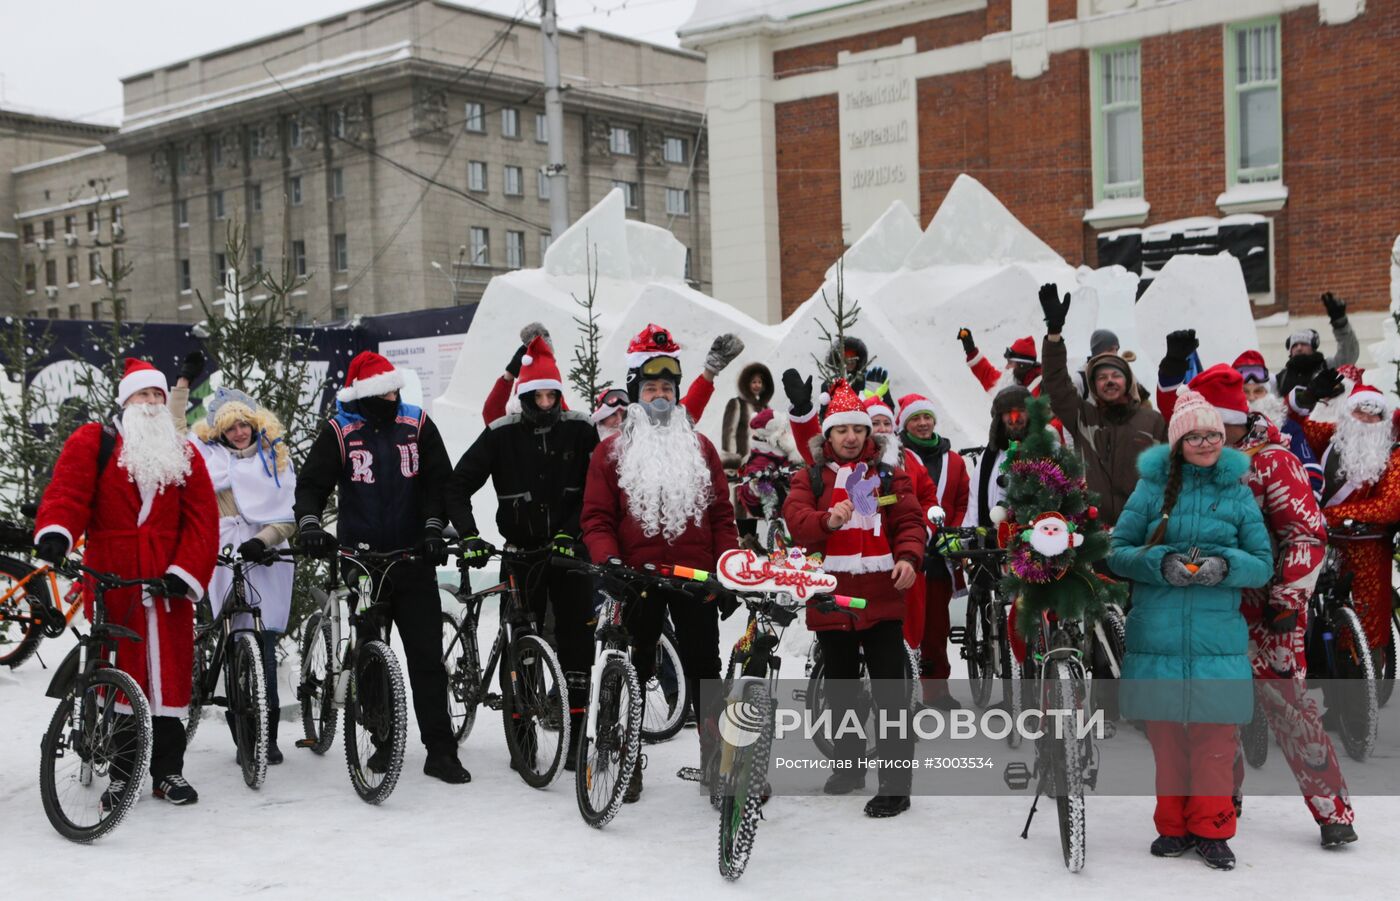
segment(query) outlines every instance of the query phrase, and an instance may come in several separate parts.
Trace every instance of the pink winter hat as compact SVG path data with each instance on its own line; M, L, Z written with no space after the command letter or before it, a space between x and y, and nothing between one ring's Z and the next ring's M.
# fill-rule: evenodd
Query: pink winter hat
M1174 449L1183 437L1194 431L1199 431L1224 433L1224 426L1220 412L1201 394L1186 387L1178 388L1178 396L1168 428L1169 445Z

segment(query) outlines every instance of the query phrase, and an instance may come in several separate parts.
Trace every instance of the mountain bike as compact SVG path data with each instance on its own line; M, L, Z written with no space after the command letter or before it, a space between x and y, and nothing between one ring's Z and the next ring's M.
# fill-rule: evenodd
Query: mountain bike
M1322 680L1325 703L1336 717L1343 746L1349 756L1358 761L1366 760L1376 744L1379 718L1379 703L1375 653L1370 648L1351 599L1352 572L1343 572L1343 560L1337 543L1368 533L1368 526L1349 522L1341 527L1328 529L1329 541L1314 592L1309 602L1305 645L1309 678Z
M770 466L747 476L731 478L731 482L737 488L748 486L760 499L763 514L762 518L767 528L765 543L760 544L755 537L750 548L756 552L770 553L787 549L792 543L781 515L782 503L789 489L791 477L804 467L795 465Z
M161 580L125 580L66 560L57 569L75 582L85 577L93 592L93 624L87 636L73 630L79 641L56 669L46 695L60 700L41 741L40 791L45 814L58 833L73 842L90 843L116 828L137 801L150 760L152 745L151 711L145 695L129 675L115 667L116 642L143 640L134 630L107 621L105 592L134 587L150 593L163 593ZM60 634L63 627L54 621L50 636Z
M793 690L793 700L805 704L812 721L816 722L829 707L826 689L826 666L819 643L814 637L810 645L806 667L807 684L805 689ZM859 667L859 677L863 684L855 704L856 715L864 725L865 734L870 737L867 746L867 753L875 750L875 736L878 730L874 727L877 711L862 651ZM905 642L904 647L904 678L916 685L920 677L919 654ZM836 756L834 739L823 730L818 730L813 736L814 745L829 759ZM917 713L919 706L917 693L910 693L910 714ZM732 655L728 669L733 672L737 665Z
M404 549L379 552L342 545L329 571L325 589L310 589L318 608L304 622L300 640L301 666L297 697L300 703L305 737L295 745L323 755L333 742L339 708L345 711L345 755L351 783L360 798L370 804L381 804L393 792L402 769L406 740L407 717L404 678L396 656L387 643L389 611L380 596L387 577L395 565L420 559L415 552ZM345 610L350 636L343 640L340 611Z
M458 743L471 733L480 705L500 711L512 766L527 785L542 789L552 784L562 771L569 743L570 715L566 677L555 653L540 634L540 626L521 596L516 571L548 564L550 548L526 552L508 548L490 552L504 563L502 581L484 590L472 592L466 563L460 560L461 586L454 591L443 585L464 606L460 622L447 640L443 660L447 672L449 714ZM499 622L496 637L485 667L481 665L477 635L482 606L489 599L499 603ZM499 692L494 689L500 665Z
M66 591L61 592L57 573L51 564L36 565L27 558L32 545L26 528L0 523L0 531L7 533L0 541L0 547L17 555L0 555L0 665L17 668L36 653L46 634L46 622L55 617L70 625L83 604L81 581L71 581ZM85 540L81 536L70 554L80 560ZM60 624L57 628L60 635L64 628Z
M274 551L262 562L245 561L226 547L217 562L231 571L232 581L218 616L211 621L196 626L194 665L191 700L186 728L187 746L192 740L207 705L226 707L245 784L254 789L260 788L266 776L269 717L278 713L268 709L262 650L261 600L255 592L249 592L246 571L248 567L290 558L291 551ZM251 627L236 627L234 618L241 614L251 618ZM225 691L223 696L215 694L222 674Z
M645 743L659 743L674 737L685 724L690 701L674 628L668 615L656 649L656 663L654 674L644 686L643 717L641 735Z

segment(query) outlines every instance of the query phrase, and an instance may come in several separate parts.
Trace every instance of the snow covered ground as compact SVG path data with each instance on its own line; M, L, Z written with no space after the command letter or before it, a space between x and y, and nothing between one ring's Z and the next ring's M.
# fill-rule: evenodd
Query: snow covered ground
M578 815L570 779L543 791L527 788L511 770L498 717L484 710L461 754L475 781L451 787L421 775L424 753L412 725L404 775L392 797L378 809L359 802L348 782L340 737L324 758L292 748L300 723L284 720L281 744L288 758L256 793L243 786L226 731L217 719L206 720L188 753L186 774L201 793L199 805L181 810L146 796L116 831L90 848L73 845L56 835L43 815L37 784L39 739L56 704L43 694L51 673L32 660L16 671L0 670L0 834L6 899L68 899L83 893L104 899L265 897L269 898L676 897L794 898L931 897L997 898L1040 893L1087 898L1233 896L1392 897L1398 868L1391 839L1400 815L1400 798L1357 798L1359 843L1338 852L1321 851L1316 830L1297 797L1249 798L1234 847L1240 862L1235 873L1210 872L1194 857L1159 861L1146 853L1153 834L1150 798L1091 797L1088 804L1088 867L1076 876L1064 871L1052 810L1043 804L1028 841L1019 838L1029 804L1027 797L915 797L911 812L891 820L868 820L861 813L865 798L777 797L767 806L748 872L738 884L726 884L715 868L717 818L694 784L673 777L677 767L694 764L698 746L693 729L664 744L649 747L644 796L600 832L585 825ZM72 639L45 642L41 654L52 667ZM292 659L282 672L282 702L294 703ZM726 646L743 626L738 616L723 624ZM489 641L495 623L482 625L482 641ZM788 666L798 674L802 660L788 656ZM804 645L798 634L784 648Z

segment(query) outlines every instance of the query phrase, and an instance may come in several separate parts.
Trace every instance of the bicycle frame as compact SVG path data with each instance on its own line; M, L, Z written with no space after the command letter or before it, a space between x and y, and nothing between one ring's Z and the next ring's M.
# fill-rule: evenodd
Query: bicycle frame
M332 659L327 661L328 670L334 673L333 705L338 709L344 709L355 650L362 640L362 630L371 631L377 638L383 627L383 607L379 597L387 572L404 557L392 557L395 552L373 555L389 562L377 578L366 563L357 558L358 550L345 548L332 561L326 587L326 598L320 609L322 621L328 624L331 634ZM355 575L355 584L341 584L340 561L348 561L361 571ZM340 602L342 596L346 602L344 606L349 635L342 631ZM309 662L303 661L303 679ZM370 599L366 602L360 602L365 593Z
M511 570L503 573L504 577L500 582L486 589L463 596L459 594L458 601L465 606L472 622L479 625L481 607L485 598L494 594L502 598L497 632L489 656L481 671L481 681L477 688L478 703L492 697L490 688L498 666L518 635L538 634L532 615L522 604L515 572ZM479 659L479 642L473 628L465 640L471 641ZM463 569L463 585L469 585L468 577ZM512 671L509 675L515 688L516 673Z
M16 582L0 596L0 621L15 621L5 613L6 606L15 594L25 589L31 579L44 578L49 582L50 597L55 599L54 604L64 615L65 624L70 625L81 607L82 587L80 578L71 580L68 590L60 595L58 575L53 565L46 562ZM81 551L85 544L85 537L81 537L73 551L81 556Z
M219 634L209 666L204 675L206 684L201 687L209 698L217 703L214 693L219 674L230 658L228 651L236 637L241 634L252 634L259 639L263 632L260 605L249 602L245 571L248 565L244 560L222 554L219 563L231 569L233 573L233 580L218 617L211 623L201 629L197 627L196 642L202 637L217 629ZM225 674L226 690L230 696L224 706L232 707L232 694L238 689L230 671ZM234 628L234 617L240 614L248 614L252 620L252 627ZM258 646L261 655L261 642Z

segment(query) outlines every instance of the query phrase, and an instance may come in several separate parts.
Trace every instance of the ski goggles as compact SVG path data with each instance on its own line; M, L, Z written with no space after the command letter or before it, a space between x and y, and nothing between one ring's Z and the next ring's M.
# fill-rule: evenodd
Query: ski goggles
M1244 383L1267 383L1269 380L1269 372L1265 367L1249 365L1250 366L1240 366L1237 370L1241 375Z
M681 374L680 362L676 357L662 355L652 357L644 361L639 368L640 375L643 379L652 378L671 378L679 381Z

